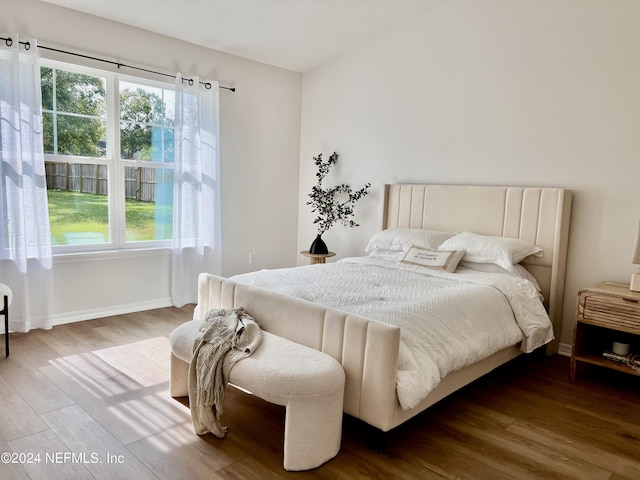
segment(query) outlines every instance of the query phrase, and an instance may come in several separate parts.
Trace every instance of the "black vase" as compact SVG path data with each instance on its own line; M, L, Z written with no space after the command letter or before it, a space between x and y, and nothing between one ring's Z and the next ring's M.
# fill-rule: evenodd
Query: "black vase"
M328 249L324 241L322 240L321 235L318 234L316 238L312 243L308 251L312 254L328 254Z

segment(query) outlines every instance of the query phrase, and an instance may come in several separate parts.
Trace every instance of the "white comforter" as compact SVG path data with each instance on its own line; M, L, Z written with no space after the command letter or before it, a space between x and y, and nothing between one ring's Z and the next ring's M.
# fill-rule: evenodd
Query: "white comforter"
M553 339L553 328L535 288L529 281L505 274L486 274L463 269L448 273L370 257L355 257L319 266L314 265L276 270L265 270L231 277L234 281L261 287L375 320L402 327L399 364L397 379L397 393L402 409L412 408L428 395L448 373L472 364L520 341L522 351L529 352Z

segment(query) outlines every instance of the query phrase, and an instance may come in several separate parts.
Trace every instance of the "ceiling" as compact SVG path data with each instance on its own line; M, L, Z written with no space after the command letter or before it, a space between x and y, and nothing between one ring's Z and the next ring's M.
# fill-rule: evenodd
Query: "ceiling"
M299 72L307 71L375 36L423 13L443 0L134 0L41 0L54 4L169 36L228 53Z

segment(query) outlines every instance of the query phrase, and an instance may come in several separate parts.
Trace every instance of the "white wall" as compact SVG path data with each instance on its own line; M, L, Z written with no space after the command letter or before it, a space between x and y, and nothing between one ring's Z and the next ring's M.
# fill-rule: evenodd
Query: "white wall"
M222 243L223 251L222 274L226 276L255 269L296 264L296 245L301 93L301 74L215 51L170 38L34 0L0 0L0 31L36 37L41 44L90 54L171 73L198 75L203 79L219 80L222 85L236 86L237 92L220 91ZM166 251L123 255L87 255L80 257L54 259L55 322L59 323L160 306L169 305L170 259ZM249 264L249 252L255 252L255 263ZM70 62L77 61L72 57L57 57Z
M298 248L307 248L314 235L313 218L304 204L314 180L313 155L336 150L341 156L334 180L357 186L370 180L375 192L363 200L357 212L360 228L335 227L324 236L330 248L338 253L337 257L361 254L369 237L380 228L382 184L397 182L453 183L489 185L561 186L573 189L574 193L565 297L562 343L571 344L578 290L604 280L627 282L635 268L629 262L640 211L640 43L640 1L623 0L446 0L420 17L305 74L303 88Z

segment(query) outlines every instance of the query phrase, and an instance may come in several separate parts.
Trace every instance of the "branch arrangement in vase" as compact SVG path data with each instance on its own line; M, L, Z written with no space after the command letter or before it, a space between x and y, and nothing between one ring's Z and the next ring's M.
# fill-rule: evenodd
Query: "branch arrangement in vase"
M311 253L325 254L329 252L321 237L330 227L339 222L348 227L355 227L359 226L353 219L355 204L362 198L368 194L371 187L370 182L356 191L346 184L340 184L330 188L325 188L323 182L332 167L338 161L338 154L334 152L327 161L323 161L322 153L313 158L317 169L316 173L317 183L312 188L307 205L311 206L311 211L317 215L313 223L317 225L318 234L310 249Z

